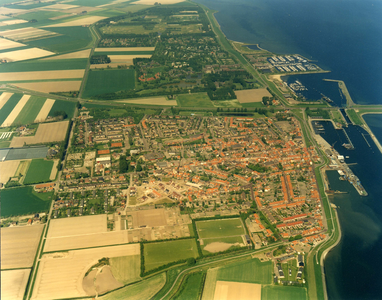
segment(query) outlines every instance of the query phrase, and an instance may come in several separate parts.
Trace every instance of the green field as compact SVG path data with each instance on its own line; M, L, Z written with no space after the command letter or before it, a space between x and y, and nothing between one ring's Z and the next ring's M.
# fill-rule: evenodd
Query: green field
M162 289L165 284L166 280L166 276L165 272L155 276L148 279L132 285L129 285L123 288L117 290L113 292L111 292L104 296L98 297L98 299L103 300L126 300L124 299L135 300L150 299L157 293Z
M353 123L357 125L363 125L364 123L357 113L353 110L355 109L348 109L347 108L346 113Z
M28 184L45 182L50 181L49 179L52 169L54 163L53 161L49 161L42 159L33 159L26 174L25 178L23 182L24 184Z
M4 189L0 191L1 203L1 217L21 215L40 212L48 210L50 206L50 201L52 200L53 194L52 192L44 193L36 193L33 189L33 187L23 187L17 188Z
M273 268L273 264L271 261L261 262L256 258L254 259L246 260L236 263L230 264L219 269L217 275L217 280L224 281L244 282L249 283L267 284L271 284L272 280Z
M73 117L76 105L76 103L71 101L57 100L55 100L55 102L52 107L48 115L51 116L53 116L55 111L65 111L67 115L67 118L70 119Z
M233 219L210 220L206 221L196 221L196 225L199 237L202 238L213 238L231 236L237 236L245 234L245 230L244 230L242 222L238 217Z
M2 124L14 108L20 100L22 98L23 94L16 93L12 95L0 110L0 125Z
M36 96L32 96L25 105L13 123L13 125L21 125L26 124L33 123L39 112L44 104L46 100L46 98L38 97Z
M138 281L141 279L139 275L140 275L140 255L133 255L135 256L130 256L116 257L110 258L110 264L113 275L117 281L125 285L132 282Z
M181 300L198 299L199 291L201 290L201 286L203 283L204 272L196 272L188 275L186 277L182 283L182 284L179 290L172 299L175 300Z
M86 6L95 7L100 5L107 4L113 1L114 0L77 0L70 2L70 5L75 5Z
M1 140L0 143L0 149L3 148L8 148L10 145L11 141Z
M50 18L60 16L65 14L63 12L51 11L44 11L40 10L42 11L30 12L20 15L16 16L19 18L24 19L30 21L28 20L36 19L38 22L42 20L47 20Z
M177 102L180 107L214 107L213 103L211 101L207 95L206 93L197 93L195 94L186 94L178 95L177 98Z
M145 270L147 271L169 263L184 259L195 257L194 258L198 257L198 252L196 242L194 239L185 239L183 240L177 240L165 242L151 243L144 244L144 250Z
M117 92L123 90L127 90L134 89L135 85L135 71L131 69L125 69L109 70L90 70L83 95L84 98L88 98L93 96Z
M86 69L87 59L66 59L64 60L35 60L28 62L15 62L11 64L0 64L0 72L19 72L40 71L63 70L82 69Z
M304 300L308 299L306 289L307 288L288 286L273 286L269 285L267 286L263 286L261 291L262 295L262 297L261 295L262 300Z
M41 39L28 42L29 45L58 53L71 52L84 49L90 46L93 40L89 27L84 27L76 26L74 27L61 27L49 28L49 31L55 32L61 35L48 38Z

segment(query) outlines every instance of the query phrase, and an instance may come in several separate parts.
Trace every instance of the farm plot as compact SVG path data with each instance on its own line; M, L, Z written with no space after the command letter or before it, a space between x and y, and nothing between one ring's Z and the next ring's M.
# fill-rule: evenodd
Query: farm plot
M196 272L188 275L185 279L181 289L178 292L172 299L180 300L195 299L199 299L199 292L202 287L203 281L203 272Z
M6 39L2 38L0 38L0 50L10 49L20 47L26 46L26 45Z
M86 216L70 218L61 219L57 219L51 220L47 238L55 238L67 236L72 236L92 234L98 233L107 232L107 215L96 215L92 216Z
M46 98L39 97L35 96L32 96L23 108L15 119L13 123L15 125L21 125L26 124L33 123L36 117L39 113L46 100Z
M47 155L48 151L48 147L44 146L39 146L35 147L31 147L15 148L10 149L6 156L6 161L13 160L29 159L40 158L45 158Z
M103 300L124 300L126 299L133 300L152 299L164 286L166 282L166 273L162 273L135 284L126 286L126 287L117 290L109 293L106 295L97 298Z
M70 119L73 117L74 112L76 104L75 102L71 101L55 100L55 102L50 111L48 115L50 117L54 117L56 112L63 111L67 114L67 118Z
M263 97L272 97L272 96L265 87L260 89L243 90L235 91L235 92L237 99L240 103L244 103L261 102Z
M150 243L144 244L144 248L145 270L147 271L169 263L177 261L183 259L192 258L192 257L196 258L198 256L198 252L196 242L194 239L185 239L183 240L178 240L162 242L154 243Z
M44 122L46 119L53 106L55 102L55 100L53 99L46 99L46 100L43 105L39 111L37 116L35 118L34 122Z
M18 103L23 96L23 94L15 93L17 94L12 94L9 98L9 95L5 95L7 96L5 97L9 99L5 102L0 110L0 124L2 124Z
M214 106L212 102L206 93L197 93L195 94L189 94L177 95L177 101L180 107L214 107Z
M1 269L21 268L25 268L32 267L33 262L35 257L44 225L32 225L34 226L15 227L11 227L1 228L1 263L2 261Z
M244 235L245 231L242 223L239 218L235 218L231 219L223 219L217 220L197 221L196 224L197 230L200 238L216 238L220 237L239 236Z
M7 82L23 81L36 80L43 80L66 79L70 79L83 78L85 70L77 69L75 70L64 70L46 71L24 72L10 72L0 73L0 81Z
M33 159L29 167L24 180L23 183L26 184L30 184L46 182L50 181L50 176L54 162L42 159Z
M281 300L285 299L289 300L304 300L308 299L306 288L289 286L279 286L267 285L262 288L262 300Z
M13 25L18 24L27 23L28 21L20 19L12 19L8 20L5 20L0 22L0 27L3 26Z
M262 300L261 293L261 285L257 284L253 284L236 282L221 281L217 281L215 289L214 300L218 300L222 299L231 300L241 299L242 300Z
M0 109L4 106L13 94L14 93L9 93L5 92L1 94L0 97Z
M42 256L37 274L35 283L32 295L32 299L53 299L83 297L87 295L82 285L83 279L87 271L102 258L107 257L109 258L132 255L139 255L140 251L140 244L128 244L130 245L115 246L71 251L58 253L46 254Z
M100 95L104 94L117 92L123 90L127 90L135 88L135 71L130 69L125 69L119 70L90 70L86 84L83 96L84 98L88 98L96 95Z
M19 163L19 161L1 161L0 164L0 183L5 184L7 183L10 178L14 176L17 170Z
M25 142L26 145L33 144L40 144L54 142L59 142L64 140L67 132L69 121L63 121L59 122L40 124L36 132L35 136L21 137L14 137L12 140L11 147L23 147Z
M1 271L1 299L16 300L22 300L24 295L25 291L27 285L30 272L30 269L21 269L19 270L13 270Z
M18 41L29 40L35 38L47 37L48 36L56 35L57 33L45 30L32 27L28 27L26 28L22 28L3 31L0 32L0 34L2 37L14 40L20 40Z
M128 103L134 104L151 105L170 106L176 106L178 105L176 100L168 100L164 97L154 97L150 98L143 98L131 100L119 100L115 102Z
M135 54L133 55L108 55L111 61L111 62L115 63L122 62L129 62L136 58L151 58L152 55L150 54Z
M23 89L30 90L47 93L68 92L75 91L79 91L82 81L75 80L77 81L48 81L40 82L20 83L16 83L12 84Z
M140 255L133 255L129 256L115 257L110 259L110 265L112 273L117 281L125 285L132 282L140 280L140 263L141 265Z
M53 55L54 53L49 51L38 48L30 48L28 49L17 50L13 51L0 53L0 58L1 60L5 60L8 62L13 62L26 60L43 57Z
M87 50L78 51L70 53L60 55L47 58L43 59L44 60L60 60L71 59L88 58L90 54L91 50L92 49L85 49Z
M53 4L55 5L50 5L46 7L44 7L44 9L55 10L65 10L75 8L79 7L78 6L78 5L62 4Z
M7 127L11 126L14 121L17 117L26 104L30 98L32 96L28 95L24 95L13 109L9 115L7 117L2 124L1 127Z
M230 281L251 283L266 284L270 284L272 281L273 268L273 264L271 261L261 262L256 257L255 259L247 260L236 263L230 264L218 269L216 279L222 281Z
M120 230L122 231L117 231L96 233L82 234L71 236L56 237L52 238L47 238L44 248L44 252L48 252L68 250L88 248L93 247L108 246L127 243L129 242L128 231L124 230ZM106 220L105 225L106 227Z
M77 19L70 21L65 22L51 25L43 26L46 27L64 27L83 26L87 26L97 22L101 20L107 18L105 17L95 16L92 16L88 17Z

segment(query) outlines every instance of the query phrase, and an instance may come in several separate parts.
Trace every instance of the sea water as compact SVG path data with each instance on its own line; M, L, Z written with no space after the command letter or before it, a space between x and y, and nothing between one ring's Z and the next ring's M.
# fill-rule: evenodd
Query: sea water
M337 106L343 106L345 102L337 83L323 81L324 78L344 81L354 102L361 104L382 104L382 1L376 0L205 0L195 1L219 12L214 15L228 39L256 45L277 54L300 54L318 64L322 68L332 72L323 74L289 76L288 80L298 80L308 87L307 99L319 99L322 93L333 100ZM345 129L355 148L354 150L348 150L341 146L348 140L342 131L335 130L331 123L326 123L324 137L341 154L349 157L346 161L355 174L361 181L369 195L365 197L360 196L351 184L340 180L337 172L328 172L331 190L345 190L348 194L335 194L330 200L339 206L338 211L342 234L342 240L327 256L325 262L325 273L329 299L382 299L382 213L382 155L367 132L359 126L351 125ZM382 144L382 115L365 115L365 121Z

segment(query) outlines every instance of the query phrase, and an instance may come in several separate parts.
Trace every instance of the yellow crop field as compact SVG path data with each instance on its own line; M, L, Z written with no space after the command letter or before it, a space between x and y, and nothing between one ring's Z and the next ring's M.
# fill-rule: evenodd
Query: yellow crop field
M43 26L46 27L64 27L81 26L85 26L90 25L99 21L100 20L104 19L107 17L93 16L89 16L91 17L87 17L71 21L65 22L60 23L51 25Z
M153 105L158 105L173 106L177 106L177 101L175 100L168 100L164 97L155 97L151 98L143 98L131 100L119 100L115 102L128 103L136 104Z
M21 269L17 270L11 270L1 271L1 299L14 300L22 300L24 295L28 280L30 271L30 269Z
M30 226L18 227L13 227L1 228L1 269L22 268L27 268L32 266L35 256L42 232L44 225L34 225Z
M55 60L68 59L87 58L89 57L91 50L92 49L85 49L87 50L83 50L70 53L60 55L47 58L43 59L44 60Z
M238 299L245 300L261 300L261 284L243 283L239 282L217 281L215 289L214 300L226 299L227 300L234 300Z
M44 122L46 119L49 113L55 102L55 100L51 99L46 99L46 100L43 106L38 114L35 119L35 122Z
M13 160L9 161L4 161L0 162L0 183L5 184L7 183L9 179L15 175L15 171L16 172L20 161L18 160Z
M51 55L55 54L54 53L49 51L37 48L31 48L27 49L20 50L5 52L0 54L0 59L5 60L9 62L21 61L30 59L43 57Z
M88 296L83 287L83 280L86 273L93 265L97 263L99 259L106 257L110 258L140 254L140 248L139 244L128 244L128 245L104 247L89 249L77 250L66 252L46 254L42 256L36 278L35 284L32 295L32 299L50 299L69 298Z
M0 38L0 50L10 49L13 48L25 46L24 44L16 42L2 38Z
M21 147L25 144L37 144L63 141L66 135L66 132L68 128L69 121L63 121L59 122L40 124L36 132L35 136L21 137L17 137L13 138L10 147Z
M57 35L57 33L37 28L31 27L27 27L25 28L14 29L3 31L1 31L0 34L3 37L8 38L14 40L26 40L34 38L52 35Z
M62 79L79 78L83 78L85 70L76 69L74 70L64 70L44 71L22 72L12 72L0 73L0 81L9 81L7 82L16 81L39 80L52 79Z
M30 90L47 93L56 92L63 92L78 91L80 88L82 81L78 80L74 80L76 81L52 81L38 82L18 83L14 83L15 86L25 89Z
M6 127L11 126L14 121L21 111L31 96L29 95L24 95L16 105L8 116L4 121L1 126L2 127Z
M1 94L0 97L0 109L2 108L13 94L14 93L9 93L5 92Z
M112 47L108 48L95 48L95 52L118 52L135 51L154 51L155 49L155 47L117 47L115 48Z
M260 89L243 90L235 91L235 92L237 99L240 103L244 103L261 102L264 96L268 97L272 97L272 96L265 87Z

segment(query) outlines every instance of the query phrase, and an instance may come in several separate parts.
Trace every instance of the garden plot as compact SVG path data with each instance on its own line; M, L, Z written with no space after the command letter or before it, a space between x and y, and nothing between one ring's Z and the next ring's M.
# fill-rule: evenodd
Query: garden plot
M235 91L235 92L237 99L240 103L244 103L261 102L264 96L265 97L272 97L272 96L266 88L262 88L260 89L243 90Z
M5 120L2 124L1 127L7 127L11 126L14 121L17 117L31 96L29 95L24 95L17 104Z
M32 299L56 299L81 297L88 296L83 288L82 283L86 273L93 265L97 263L99 259L106 257L110 258L140 254L140 247L138 243L128 245L105 247L57 253L46 254L42 256L37 274L35 283L32 295Z
M83 78L85 70L78 69L73 70L65 70L43 71L21 72L10 72L0 73L0 81L5 81L10 82L17 81L40 80L44 80L48 79L52 80L57 79L72 79Z
M56 24L44 26L45 27L63 27L82 26L87 26L97 22L101 20L106 18L107 17L94 16L91 16L87 17L70 21Z
M64 141L68 127L69 121L62 121L60 122L48 123L44 124L40 124L36 132L35 136L21 137L14 137L11 143L11 147L23 147L25 142L26 145L31 144L41 144L46 143Z
M255 284L236 282L221 281L217 281L215 289L214 300L219 300L223 299L228 300L234 300L238 299L245 300L261 300L261 284Z
M26 46L26 45L6 39L0 37L0 50L10 49L20 47Z
M21 269L19 270L15 270L1 271L1 299L14 300L22 300L24 295L30 273L30 269Z
M0 60L5 60L8 62L13 62L26 60L48 56L55 54L52 52L37 48L30 48L28 49L19 50L6 52L0 54Z
M74 80L76 81L49 81L39 82L19 83L15 83L12 85L19 87L23 89L41 92L47 93L64 92L79 91L82 81L78 80Z
M35 122L44 122L48 116L49 113L55 102L55 100L53 99L46 99L46 100L43 106L36 117L34 121Z
M44 225L34 225L30 226L18 227L13 227L1 228L1 269L22 268L27 268L32 267Z
M31 27L26 27L28 28L13 29L11 30L1 31L0 34L2 37L14 40L29 40L34 38L38 38L45 37L51 35L57 35L57 33L37 28Z
M13 94L14 93L9 93L5 92L1 94L0 97L0 109L2 108Z

